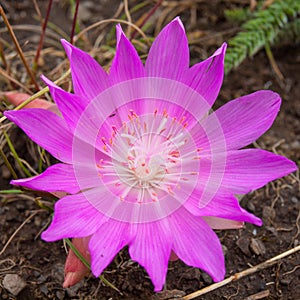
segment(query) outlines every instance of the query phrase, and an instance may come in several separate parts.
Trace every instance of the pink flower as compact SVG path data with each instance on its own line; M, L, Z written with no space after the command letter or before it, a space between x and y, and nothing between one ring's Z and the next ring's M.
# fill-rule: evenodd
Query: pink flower
M172 251L188 265L201 268L211 275L214 281L223 280L225 273L224 258L220 241L212 229L240 227L245 222L261 225L261 220L240 207L234 194L244 194L261 187L270 181L296 171L296 165L288 159L260 149L240 149L250 144L270 128L279 110L281 100L278 94L263 90L231 101L213 113L208 113L218 94L223 80L225 44L206 60L189 68L189 52L187 39L181 20L177 18L166 26L154 41L144 66L133 46L125 36L120 26L117 26L117 50L108 75L89 55L62 40L71 65L74 94L68 93L43 77L63 117L42 109L26 109L18 111L9 111L4 114L23 129L28 136L62 162L50 167L40 175L29 179L13 180L13 184L50 192L61 191L69 193L55 204L55 211L51 226L41 235L45 241L54 241L65 238L77 238L90 237L88 245L91 258L91 269L94 276L99 276L120 250L128 244L130 257L146 269L157 291L161 290L166 278L168 264Z

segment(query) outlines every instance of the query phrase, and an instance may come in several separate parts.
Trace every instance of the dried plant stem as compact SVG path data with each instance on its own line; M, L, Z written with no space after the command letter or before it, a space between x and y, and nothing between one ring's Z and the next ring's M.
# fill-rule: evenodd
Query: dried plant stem
M161 4L162 4L163 0L159 0L153 8L152 8L144 19L142 23L140 25L141 29L147 21L155 12ZM134 31L130 39L133 39L136 35L137 31Z
M43 46L44 39L47 26L50 13L52 4L53 1L51 0L48 1L48 6L44 22L43 21L42 31L40 37L40 39L36 54L34 61L33 66L34 71L36 71L38 66L38 61L40 56L41 50Z
M37 91L38 89L39 91L39 87L35 78L28 64L21 48L15 35L9 22L3 9L1 5L0 6L0 13L6 26L13 41L16 47L18 53L26 69L28 74L32 81Z
M274 58L273 54L271 50L270 45L271 44L267 43L265 45L265 50L270 63L275 73L276 74L280 81L284 81L284 77L279 68Z
M73 44L74 37L75 33L76 26L78 13L79 8L79 4L80 0L76 0L76 4L74 14L73 20L71 33L70 38L70 43Z
M128 0L124 0L124 9L126 17L129 23L132 23L132 19L130 14L128 4ZM131 31L131 25L129 25L127 30L127 34L126 34L128 37Z
M18 179L18 177L12 166L8 160L5 154L1 148L0 149L0 155L2 158L6 166L12 175L14 179Z
M34 212L17 228L17 229L11 236L4 246L0 252L0 257L3 254L11 242L20 230L24 227L26 223L32 219L36 214L44 210L38 210Z
M19 110L21 109L31 102L43 95L50 90L48 89L50 88L46 87L44 88L30 97L25 101L15 108L14 110ZM64 79L70 75L70 68L66 73L61 76L58 80L54 81L55 84L57 84L61 83ZM7 119L4 115L1 119L0 117L0 123Z
M2 44L1 40L0 43L0 57L2 60L3 65L6 70L8 69L8 65L6 60L5 55Z
M16 85L20 87L25 91L30 94L32 94L32 91L29 89L24 85L14 78L10 76L7 72L0 67L0 75L1 75L5 78L6 78L10 81Z
M7 134L5 130L3 130L3 133L7 142L7 144L15 159L19 165L20 167L23 171L28 177L31 177L33 175L30 172L24 165L17 153L10 139L8 134Z
M236 281L244 277L269 267L275 264L281 259L300 251L300 245L297 246L278 255L264 262L245 270L241 272L237 273L222 281L211 285L195 292L185 296L181 299L188 300L193 299L200 296L217 289L225 285L234 281Z
M136 31L140 33L140 35L144 38L146 43L147 43L150 47L151 43L149 39L141 29L137 26L136 25L125 20L112 18L110 19L108 19L97 22L87 27L80 32L74 38L75 43L81 36L82 36L87 32L92 29L104 24L111 23L120 23L132 26Z

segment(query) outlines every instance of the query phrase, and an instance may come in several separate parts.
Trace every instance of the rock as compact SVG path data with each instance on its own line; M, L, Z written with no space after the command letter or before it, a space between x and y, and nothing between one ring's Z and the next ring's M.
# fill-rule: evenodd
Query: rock
M179 290L166 290L161 292L160 292L155 295L150 299L155 300L164 300L179 299L183 299L181 298L187 294L183 291Z
M15 296L16 296L21 292L24 287L25 289L26 284L22 278L19 275L15 274L6 274L2 282L2 284L4 288L5 289Z
M197 268L191 268L182 275L182 278L189 280L198 279L200 278L201 274L200 270Z
M275 210L271 207L269 206L265 206L263 209L263 218L267 220L273 220L275 218L276 214Z
M266 249L262 241L258 239L251 238L250 243L250 248L253 253L257 255L262 255L266 253Z
M251 212L255 212L255 208L254 204L250 201L248 201L247 204L247 209Z
M212 284L212 282L213 282L211 277L206 273L203 272L201 275L204 282L208 285Z
M56 298L60 300L63 300L65 297L65 291L61 290L60 290L56 292Z
M251 256L251 253L249 249L249 239L245 237L241 237L237 240L236 244L243 253L248 256Z

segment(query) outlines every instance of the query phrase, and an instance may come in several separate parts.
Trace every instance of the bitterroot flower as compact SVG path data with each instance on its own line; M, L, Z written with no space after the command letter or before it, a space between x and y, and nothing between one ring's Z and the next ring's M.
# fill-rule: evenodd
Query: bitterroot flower
M188 265L203 269L217 282L225 277L225 265L221 244L213 229L238 228L245 222L261 225L260 219L241 208L234 194L244 194L263 186L270 181L286 175L296 170L296 165L284 157L259 149L241 149L253 142L271 126L279 110L281 101L278 94L265 90L241 97L228 103L213 113L209 112L219 92L223 80L225 43L210 58L190 68L188 43L184 28L178 17L164 28L154 41L144 66L133 46L123 33L121 27L117 25L117 49L109 73L105 72L93 58L64 40L62 42L70 61L74 94L66 92L49 80L43 77L61 114L57 115L49 110L35 108L16 111L7 111L4 115L23 129L30 138L62 162L49 167L40 175L29 179L13 180L14 184L37 190L68 192L55 205L52 223L42 236L45 241L54 241L66 238L87 238L92 273L98 277L123 247L128 246L130 257L145 268L149 275L156 291L160 291L165 283L169 258L175 255Z

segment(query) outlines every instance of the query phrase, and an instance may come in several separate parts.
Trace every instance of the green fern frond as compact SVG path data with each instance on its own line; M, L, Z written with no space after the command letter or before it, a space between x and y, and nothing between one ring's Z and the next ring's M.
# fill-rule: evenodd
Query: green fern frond
M224 13L227 20L231 22L241 23L249 19L252 15L252 14L248 8L237 8L235 9L225 10Z
M280 43L281 44L285 44L290 42L291 41L300 42L300 18L299 18L289 23L281 30L280 31L276 37L274 43L276 44Z
M247 20L242 26L243 31L239 32L236 36L228 41L228 48L225 60L225 70L227 74L231 69L236 67L247 57L252 56L267 44L277 43L281 36L286 37L292 36L291 37L299 36L300 27L299 26L300 1L290 0L275 0L274 3L267 8L253 13L251 19ZM296 39L292 39L293 42Z

